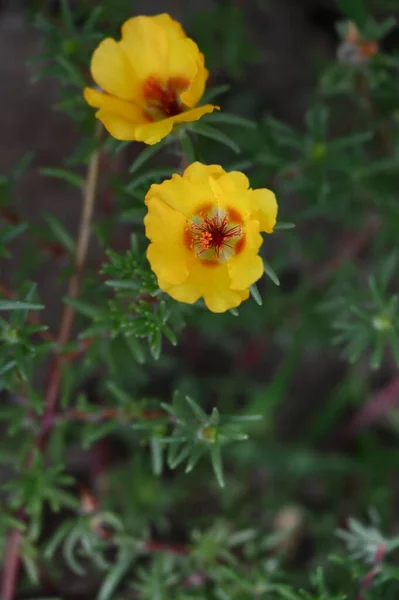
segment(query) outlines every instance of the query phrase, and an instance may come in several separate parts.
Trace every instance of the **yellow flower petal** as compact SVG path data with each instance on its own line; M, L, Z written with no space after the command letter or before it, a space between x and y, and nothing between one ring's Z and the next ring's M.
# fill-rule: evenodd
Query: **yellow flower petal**
M178 301L192 304L202 296L208 309L216 313L221 313L238 306L241 302L249 297L249 292L246 290L231 290L229 287L229 278L226 266L222 265L219 267L204 267L198 264L191 272L188 278L180 285L173 285L159 278L158 283L161 289L166 292L173 298Z
M220 208L228 212L234 211L242 221L246 221L250 216L252 211L251 204L248 200L248 192L249 182L246 176L242 173L233 171L233 172L224 173L213 182L211 184L215 200Z
M184 231L186 227L186 220L184 216L159 198L156 192L153 188L161 188L163 184L156 186L155 183L147 194L145 202L148 208L148 212L144 219L146 236L153 242L158 243L169 243L173 244L183 242L184 235Z
M187 47L191 47L191 51L192 55L195 59L196 70L194 76L192 77L190 87L181 94L180 98L185 105L189 107L194 107L199 102L203 95L207 79L209 74L207 69L205 68L204 59L204 55L199 50L197 45L191 39L187 39L186 42Z
M190 271L187 263L184 259L186 254L182 252L180 244L174 243L151 243L147 250L147 257L152 269L159 279L163 279L170 284L182 284L187 278Z
M263 189L249 190L253 213L253 217L259 221L260 225L260 230L268 233L272 233L276 223L278 207L275 195L272 191L262 188Z
M128 59L117 42L111 38L107 38L101 42L94 52L92 57L91 66L91 72L94 80L104 91L126 100L133 99L135 88L137 85L135 73L132 69Z
M125 119L132 123L138 124L141 122L146 122L146 119L141 108L133 103L122 100L114 96L96 90L91 88L84 88L84 98L89 105L100 109L104 111Z
M161 13L152 17L153 21L160 25L166 32L168 37L169 41L172 42L177 39L185 38L186 35L180 23L171 18L169 14L165 13Z
M205 105L199 106L186 111L172 118L175 123L186 122L190 122L195 121L200 119L204 114L211 113L215 110L219 110L219 107L213 105L207 104Z
M166 71L169 46L168 41L167 31L162 25L162 20L155 20L154 18L146 16L137 16L126 21L122 27L122 38L119 43L121 48L124 52L137 78L142 82L146 80L149 76L155 76L159 75L163 78Z
M189 122L197 120L204 114L212 112L216 107L209 105L205 105L184 112L176 116L139 125L135 131L135 136L133 139L144 142L149 145L156 144L169 134L172 130L175 123L182 122Z
M263 262L258 252L262 243L259 216L264 217L264 189L261 198L248 188L249 182L245 176L237 172L227 173L218 165L205 166L196 162L187 168L182 176L174 175L170 180L151 186L145 201L148 207L148 213L145 219L146 235L152 242L148 251L148 258L157 277L160 288L178 301L192 303L203 297L206 305L212 312L223 312L238 305L249 296L249 287L262 276L264 269ZM257 202L262 200L263 204L259 207Z
M204 64L204 57L195 42L187 37L182 27L166 13L154 16L138 16L126 21L121 28L121 41L116 41L110 38L103 40L94 52L91 63L91 69L94 80L105 93L103 97L94 91L85 90L84 97L89 104L100 109L96 116L103 122L109 133L118 139L141 141L151 145L157 143L171 132L175 124L194 121L218 108L212 105L196 106L203 94L208 73Z
M148 212L144 220L146 235L152 242L148 248L147 253L147 257L153 270L159 279L164 279L171 284L178 284L183 282L189 274L189 267L193 260L192 254L183 242L186 225L186 220L183 215L177 212L154 195L150 200L146 200L148 208Z
M243 294L245 297L246 290L244 294L240 291L230 289L230 279L226 265L222 264L218 267L203 266L199 261L187 280L187 285L191 279L201 290L201 294L204 298L207 308L213 312L220 313L236 307L243 301Z
M243 249L239 254L235 255L228 261L227 266L231 282L231 288L235 290L242 290L249 287L259 279L263 275L264 269L263 261L257 253L262 243L262 238L259 233L259 223L256 219L247 222L244 228L245 236L245 245Z
M166 119L149 123L143 124L138 125L135 130L135 135L134 139L145 143L149 145L153 145L157 143L167 136L172 130L173 126L173 118L168 118L170 119Z
M187 179L196 184L202 184L200 183L208 184L209 177L218 178L226 173L220 165L205 165L197 161L187 167L184 172L183 177Z
M187 280L183 283L179 285L174 285L158 277L158 285L161 290L168 294L177 301L182 302L189 304L193 304L195 302L202 296L199 290L189 282Z
M219 165L204 165L198 162L196 162L187 167L183 175L174 174L170 180L166 180L160 184L152 184L146 197L147 206L153 197L159 198L170 207L176 210L189 220L195 215L199 214L200 210L212 200L212 189L210 185L210 176L215 177L219 175L224 174L224 170Z

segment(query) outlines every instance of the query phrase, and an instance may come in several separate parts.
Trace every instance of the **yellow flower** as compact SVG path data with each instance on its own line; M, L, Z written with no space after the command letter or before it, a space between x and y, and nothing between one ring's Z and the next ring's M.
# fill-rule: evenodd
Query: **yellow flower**
M206 305L212 312L223 312L238 305L249 297L249 287L261 277L264 271L263 262L258 252L263 240L259 232L272 233L276 221L277 207L275 195L268 189L250 189L247 177L239 172L225 172L221 166L213 165L207 166L196 161L188 167L182 176L174 174L170 180L151 185L145 200L148 210L145 220L146 235L151 241L147 251L147 256L160 288L178 301L191 304L203 297Z
M126 21L122 27L122 36L120 41L109 38L102 41L94 52L91 63L91 73L100 90L85 87L84 96L88 104L99 109L95 115L104 125L110 134L117 139L141 141L151 145L157 143L171 132L174 124L198 120L201 116L218 108L209 104L196 107L204 92L208 72L204 65L204 57L193 40L186 36L180 24L165 13L154 16L138 16Z

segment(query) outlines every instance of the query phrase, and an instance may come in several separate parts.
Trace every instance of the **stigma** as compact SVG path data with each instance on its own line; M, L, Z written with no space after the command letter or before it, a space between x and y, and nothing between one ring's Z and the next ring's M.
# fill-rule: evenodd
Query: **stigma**
M188 235L188 242L189 248L195 252L198 257L212 262L226 260L235 252L239 251L243 237L243 231L242 226L231 221L227 214L223 216L217 214L212 216L208 215L200 214L198 218L187 226L186 231Z

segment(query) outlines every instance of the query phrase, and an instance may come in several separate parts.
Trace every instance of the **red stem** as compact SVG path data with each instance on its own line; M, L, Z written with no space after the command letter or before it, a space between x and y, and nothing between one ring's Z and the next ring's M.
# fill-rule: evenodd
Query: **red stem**
M2 600L13 600L14 596L15 585L18 575L20 563L19 547L21 542L22 536L21 532L17 529L12 529L7 540L6 562L4 567L1 594Z
M99 168L99 160L100 152L97 148L93 153L89 163L85 188L83 192L83 203L78 237L76 246L74 271L68 286L68 296L75 299L78 295L80 286L80 278L85 262L91 230L90 226L93 212ZM27 457L25 464L26 468L31 465L34 455L34 449L43 450L53 423L53 419L60 388L62 363L62 357L55 355L52 360L48 379L45 391L44 406L44 412L40 424L40 429L34 447ZM3 571L2 588L2 600L14 600L20 561L19 547L22 534L14 528L10 530L7 541L5 566ZM57 344L60 349L68 342L72 329L74 314L73 306L67 305L63 312L57 340ZM101 127L99 124L96 132L98 137L101 131ZM20 512L24 517L24 509Z
M344 437L350 437L355 435L361 430L369 427L382 418L385 414L399 403L399 377L396 377L386 386L375 395L364 405L359 410L352 420L344 433Z
M374 558L371 570L366 574L362 581L359 592L357 596L356 600L365 600L365 595L367 591L373 583L374 579L378 572L385 555L385 545L380 545L377 549Z

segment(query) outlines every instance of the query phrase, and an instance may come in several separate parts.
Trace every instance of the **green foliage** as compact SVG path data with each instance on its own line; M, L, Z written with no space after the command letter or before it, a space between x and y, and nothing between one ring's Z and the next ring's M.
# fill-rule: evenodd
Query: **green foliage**
M333 339L334 343L346 345L344 355L352 364L357 361L366 349L370 354L370 364L372 368L378 368L381 364L384 349L387 345L392 351L395 361L399 365L399 323L397 311L398 296L391 293L388 289L394 271L397 267L398 258L396 253L392 253L388 258L379 268L377 277L369 276L367 284L355 289L347 281L336 284L336 289L332 291L333 300L324 304L323 309L337 312L338 316L331 324L338 333Z
M187 2L181 19L204 53L211 78L202 102L216 102L222 109L174 129L173 134L152 147L96 136L93 112L83 101L82 88L90 84L89 59L100 39L119 35L121 23L131 16L131 1L102 0L96 7L88 0L62 0L52 13L50 3L35 1L28 8L40 32L41 50L32 59L36 81L46 77L56 82L59 96L54 108L72 120L81 140L60 165L33 163L34 153L27 153L10 173L0 177L0 256L7 268L0 272L0 469L0 555L5 557L4 578L8 584L16 549L22 566L13 597L79 597L103 600L253 600L395 600L399 592L396 479L398 470L396 396L399 358L398 281L399 54L384 51L387 35L396 35L395 1L338 0L337 51L321 60L300 122L280 116L250 73L268 77L262 42L253 17L265 17L278 6L265 1L214 3L196 13ZM144 199L151 184L161 182L195 160L245 172L252 188L267 187L275 191L279 205L278 224L261 249L266 276L250 287L251 299L224 315L210 314L201 302L182 305L160 290L147 260L143 221L146 211ZM33 168L37 177L51 178L68 192L76 203L88 193L87 168L96 152L102 160L90 228L90 251L82 257L82 224L64 222L57 197L52 211L26 222L20 184ZM347 423L387 379L391 378L367 430L347 433ZM58 327L49 327L60 311L52 290L35 284L43 266L64 288ZM348 19L357 25L359 40L348 40ZM390 426L388 435L378 426L381 415ZM379 42L368 55L361 44Z

